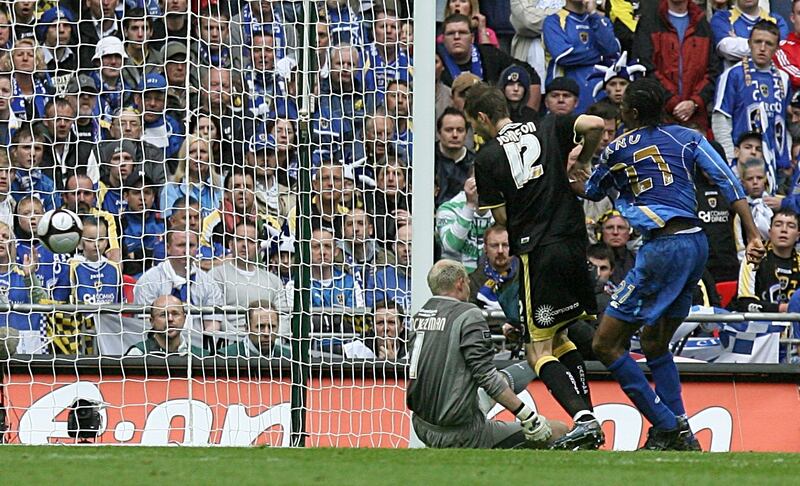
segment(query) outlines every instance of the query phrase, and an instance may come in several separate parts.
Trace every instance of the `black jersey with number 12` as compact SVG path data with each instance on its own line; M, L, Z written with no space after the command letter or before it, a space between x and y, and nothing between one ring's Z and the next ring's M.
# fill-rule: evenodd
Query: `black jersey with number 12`
M586 238L584 215L581 202L570 189L566 166L570 151L575 147L574 128L577 115L548 115L536 125L530 122L524 124L512 123L503 127L495 138L491 140L479 151L475 163L475 174L479 196L479 203L482 208L495 208L505 205L507 217L507 226L512 254L528 253L537 247L561 242L568 238Z

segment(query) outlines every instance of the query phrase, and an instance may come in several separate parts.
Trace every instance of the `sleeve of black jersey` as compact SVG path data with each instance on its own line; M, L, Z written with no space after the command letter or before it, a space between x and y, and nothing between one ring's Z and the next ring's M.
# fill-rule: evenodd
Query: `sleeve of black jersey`
M556 116L555 123L555 133L562 151L562 160L565 166L569 155L569 154L576 145L575 124L579 115L573 114Z
M503 206L505 202L499 183L498 178L490 168L494 164L498 164L507 163L504 154L500 154L497 147L485 146L478 153L474 164L477 189L479 197L479 205L481 209L491 209Z

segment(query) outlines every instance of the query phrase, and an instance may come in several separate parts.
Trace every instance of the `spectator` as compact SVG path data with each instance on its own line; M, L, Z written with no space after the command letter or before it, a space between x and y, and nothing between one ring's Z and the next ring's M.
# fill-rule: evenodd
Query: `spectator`
M376 182L376 189L365 192L366 207L369 214L374 215L375 234L378 241L394 241L397 228L410 223L411 213L411 195L407 180L407 167L401 159L397 158L386 159L384 163L378 166Z
M47 298L46 292L42 288L41 282L35 271L37 260L29 255L25 255L22 264L17 263L15 239L10 227L0 222L0 284L5 290L0 297L0 301L6 304L35 304L39 303ZM17 353L26 353L41 354L43 349L42 335L43 335L41 314L16 312L3 312L0 316L0 327L12 327L19 331L20 341L17 348Z
M614 271L610 280L616 284L624 280L628 272L633 268L635 261L635 253L628 248L632 230L630 225L627 220L623 217L619 211L612 210L605 213L598 221L597 225L599 234L598 241L604 243L611 249L614 255Z
M176 296L168 294L157 296L148 307L149 311L151 328L147 333L146 339L128 349L125 354L129 356L154 356L185 355L189 353L196 357L203 357L207 354L205 350L199 347L188 344L183 335L186 322L186 311L184 303Z
M0 59L0 71L12 73L12 89L11 108L17 118L32 122L43 119L45 115L45 105L53 92L46 75L47 68L42 50L33 38L24 38L16 41L11 51L5 54Z
M176 200L187 197L197 200L200 205L201 218L204 218L220 206L222 198L222 180L216 169L216 165L209 141L191 135L185 138L179 153L179 159L187 162L179 165L170 182L166 184L162 191L161 196L160 209L168 211L173 207Z
M342 253L344 263L353 273L361 288L365 288L365 283L374 276L376 269L395 263L396 258L392 252L385 249L382 242L375 239L374 234L374 227L371 216L361 208L355 208L343 217L343 238L339 240L338 246Z
M156 247L165 233L165 226L164 221L157 217L158 212L155 206L156 196L155 183L145 175L133 173L124 182L123 193L126 209L120 216L120 222L122 230L122 250L125 257L124 262L124 274L138 277L141 273L150 269L154 263L154 253Z
M729 201L723 196L718 186L701 171L695 177L695 190L698 214L703 229L708 239L709 255L706 267L716 282L726 282L738 280L739 262L737 255Z
M289 180L288 171L278 167L275 142L273 138L265 133L261 132L255 135L249 144L249 148L246 158L246 167L253 171L255 184L254 189L255 197L260 205L271 215L279 216L282 220L288 217L295 205L295 199L289 188Z
M800 232L800 217L791 209L779 209L773 216L769 233L769 243L766 255L757 268L743 260L740 268L738 288L738 296L732 306L738 312L787 312L789 299L800 285L800 256L795 248Z
M363 129L360 123L366 112L365 99L359 79L354 75L354 71L360 63L358 50L350 44L343 43L331 48L330 53L331 68L328 83L323 83L320 89L320 95L312 122L312 140L327 150L333 150L334 144L352 144Z
M786 124L788 106L791 98L788 74L777 69L771 60L778 47L779 32L774 23L764 20L753 25L749 41L752 58L735 65L725 71L720 80L713 118L713 127L716 138L724 148L729 158L733 155L733 141L738 139L743 133L756 131L762 134L764 157L767 162L768 192L771 196L777 189L780 171L790 168L790 145Z
M606 98L620 110L626 87L639 76L643 76L646 72L646 68L639 64L627 64L628 51L624 51L619 58L610 66L595 66L595 70L590 76L591 79L600 79L594 86L592 95L596 100L601 101ZM620 0L624 2L628 0Z
M11 187L12 183L15 179L15 169L10 163L7 151L0 149L0 221L10 227L14 226L14 217L16 206L16 202L11 194Z
M127 100L124 99L125 92L139 86L138 83L131 85L126 83L123 74L123 66L128 56L123 43L118 37L104 37L96 46L92 59L98 69L92 71L91 76L96 81L95 91L99 85L100 91L97 112L107 117L122 108ZM142 112L144 107L140 104L140 109Z
M94 216L83 216L81 220L83 225L82 237L79 246L80 255L69 260L69 272L60 272L59 279L53 292L53 299L60 302L68 302L78 304L116 304L121 302L122 274L119 264L109 260L104 256L108 248L108 228L105 220Z
M217 284L225 297L225 303L230 306L247 307L250 302L259 301L268 301L276 311L280 312L282 316L279 334L290 335L290 320L288 304L285 300L281 279L264 269L258 262L259 253L258 228L251 222L242 221L232 228L232 238L228 238L228 246L233 258L221 265L214 267L209 273ZM235 316L228 319L227 334L234 335L247 332L247 326Z
M210 275L191 264L192 256L197 253L198 239L196 233L170 230L166 235L167 259L144 273L134 286L134 303L147 306L147 302L155 302L158 296L169 295L177 297L181 303L207 307L224 305L224 296ZM221 329L221 317L207 314L200 317L195 317L191 326L191 344L209 351L216 349L216 345L209 343L202 336L212 337L211 333Z
M326 25L326 34L328 38L333 40L333 44L338 44L344 42L357 46L361 46L363 42L362 21L361 17L352 9L347 0L326 0L324 7L319 10L319 17L320 24Z
M607 15L613 23L615 35L620 42L622 52L630 52L633 46L634 36L640 15L640 2L636 0L617 0L605 2L604 8Z
M791 81L793 91L797 91L800 87L800 0L792 0L791 5L791 16L792 30L780 44L780 46L773 60L776 66L788 74Z
M748 41L751 37L754 26L763 19L770 22L778 27L779 41L786 38L789 33L788 27L785 21L780 15L772 14L760 7L759 0L733 0L734 6L728 10L724 9L717 10L711 18L710 23L713 35L713 41L719 55L723 60L726 68L738 63L751 56L752 46Z
M164 75L168 85L166 97L166 110L174 119L183 120L189 107L197 107L199 102L197 96L197 89L187 89L187 78L189 74L188 52L185 45L175 42L171 42L164 45L161 51L161 59L163 59ZM188 86L197 86L199 79L193 78L188 80Z
M160 71L159 66L163 66L163 62L156 44L153 40L153 19L149 17L144 8L126 8L122 21L125 56L125 66L122 71L122 76L126 86L138 86L146 73Z
M342 308L353 308L364 307L364 291L348 268L336 263L335 258L336 249L333 232L320 226L312 231L311 250L311 307Z
M226 9L217 3L216 5L209 5L198 13L198 31L194 33L197 41L190 44L191 49L191 61L193 66L210 66L226 68L234 67L241 68L241 53L235 52L241 44L232 44L230 34L230 19Z
M470 29L477 33L477 44L489 44L497 48L500 48L496 33L493 29L487 27L486 22L486 18L480 11L478 0L447 0L444 15L445 19L453 14L459 14L467 17L471 20ZM440 44L444 39L443 35L439 35L435 41Z
M231 69L212 67L200 71L200 112L209 115L220 130L220 147L219 151L221 155L220 164L225 167L240 163L244 160L244 146L254 132L252 120L243 119L239 113L241 106L247 106L247 101L241 99L239 95L234 96L234 86Z
M719 61L716 55L710 27L701 8L689 0L658 0L658 8L641 9L641 16L637 28L631 57L639 60L649 74L655 77L667 92L666 112L680 124L700 127L701 131L708 133L708 113L713 101L716 79L719 73Z
M14 41L13 24L11 15L6 6L2 5L0 8L0 58L6 54L11 50Z
M119 236L118 227L114 216L110 213L97 207L97 195L93 184L90 178L84 174L76 174L68 177L65 188L61 194L61 198L63 201L63 207L72 211L80 216L89 215L96 216L105 220L108 231L109 246L106 255L109 259L117 263L121 262L121 251L119 245Z
M32 196L41 200L46 211L53 209L61 205L61 198L52 179L40 168L43 157L45 138L38 130L34 130L28 123L20 127L11 139L11 146L9 151L11 164L15 169L15 178L12 182L11 189L11 195L18 203L23 197Z
M249 103L248 108L252 116L265 123L267 116L273 108L275 96L284 96L288 93L287 80L278 73L275 68L275 39L271 32L258 29L253 37L250 58L250 63L244 74L245 87L247 91Z
M131 174L138 172L136 168L135 157L137 153L135 144L129 140L104 142L100 147L100 160L104 161L101 167L101 179L98 190L98 200L101 209L113 215L118 216L126 212L127 208L123 193L125 188L123 183Z
M280 60L287 56L297 59L296 51L300 42L297 30L291 23L285 20L280 6L271 0L247 0L243 5L239 14L232 19L231 44L236 45L251 46L253 42L254 31L260 30L270 32L275 40L276 58Z
M221 354L228 356L234 356L250 358L258 357L271 358L291 358L291 347L283 343L279 330L280 324L284 319L284 311L276 308L270 299L263 299L250 302L245 316L246 330L246 337L222 350Z
M14 21L13 23L14 37L17 41L24 39L35 39L34 27L37 22L37 2L34 0L21 0L13 2L13 13Z
M444 67L441 57L438 53L436 53L435 60L435 80L436 84L435 91L435 116L437 121L447 107L452 106L452 95L451 88L444 84L441 79Z
M382 160L390 158L399 158L408 163L405 153L398 153L394 142L396 135L395 118L388 116L384 108L379 108L371 116L367 117L364 126L363 142L356 144L353 156L353 162L354 172L361 185L374 187L376 171Z
M750 131L742 133L738 138L734 150L734 157L730 162L735 174L740 175L743 173L743 168L746 161L754 158L764 160L763 152L762 135L760 132Z
M520 123L535 122L539 119L538 112L527 105L527 101L530 95L530 78L527 71L516 65L511 65L502 72L499 87L503 92L507 101L511 118L513 122Z
M57 5L43 12L36 25L36 39L41 46L51 85L56 93L63 93L69 80L79 67L76 35L77 31L76 17L70 9ZM0 37L0 46L5 45Z
M129 106L123 108L112 114L111 122L106 139L113 141L127 140L134 143L137 150L133 160L143 164L144 173L157 185L163 185L166 181L166 176L175 171L164 164L164 150L142 140L143 131L142 114L135 107ZM99 153L94 153L95 161L99 160ZM100 162L96 162L89 167L97 166Z
M612 279L615 267L614 253L608 246L602 243L597 243L590 246L587 251L588 262L594 267L594 273L596 278L594 291L597 303L597 307L599 314L603 314L610 301L611 297L617 286Z
M166 32L166 40L165 45L177 42L186 45L190 33L189 12L189 0L166 0L164 3L164 25Z
M275 142L275 150L274 150L276 166L287 173L291 179L297 180L297 169L299 165L299 153L296 135L297 130L293 121L284 117L274 118L275 114L271 112L272 121L268 122L266 127L269 134Z
M763 240L768 240L773 216L773 211L766 203L763 198L765 194L768 179L764 159L750 159L745 162L740 179L745 190L751 213ZM743 240L743 232L741 220L736 216L733 221L733 227L739 261L744 260L745 244Z
M610 98L591 105L587 110L585 114L598 116L603 119L605 125L603 130L602 137L592 160L592 166L596 165L599 161L600 156L612 140L617 137L617 124L620 116L620 112L616 105L610 101Z
M75 122L75 130L78 140L93 145L100 141L102 136L101 129L101 116L98 95L99 91L95 82L92 78L84 75L77 75L68 85L66 95L67 100L72 104L77 114L77 118Z
M336 165L326 162L318 168L313 183L314 196L311 202L311 222L313 226L322 227L338 235L341 234L341 217L351 209L343 205L344 179L345 168L341 165ZM288 219L293 235L295 232L298 208L295 206Z
M48 142L45 147L41 166L45 174L53 180L58 190L63 190L67 177L77 173L93 175L95 179L99 177L99 170L95 160L89 160L94 146L90 140L82 141L79 137L76 125L76 118L77 112L74 105L64 98L51 98L45 108L46 117L44 123L48 133ZM84 84L94 86L94 81L86 75L80 75ZM87 91L93 89L88 86Z
M394 246L394 251L397 261L397 265L387 266L376 271L374 279L367 282L366 305L372 307L382 300L392 301L404 308L409 308L411 301L411 224L406 224L397 228L396 240Z
M612 23L604 16L596 12L596 3L579 0L566 0L566 6L557 13L548 16L544 21L542 28L542 35L546 49L550 58L545 86L549 88L549 83L557 77L564 76L576 81L579 86L579 100L575 111L581 115L594 101L592 91L593 86L589 84L589 76L593 71L595 65L609 65L620 55L620 45L615 36Z
M387 89L385 93L386 111L388 115L394 122L394 136L391 141L398 155L412 165L411 161L413 154L413 132L411 129L411 118L412 106L411 89L408 83L402 80L390 80L387 85Z
M403 48L398 44L398 30L399 24L396 12L382 7L377 7L372 10L374 42L364 48L364 90L374 98L373 106L379 106L383 104L385 94L389 87L389 80L399 80L411 84L413 77L413 68L411 59Z
M374 310L374 329L362 340L357 338L351 342L343 344L342 349L347 358L358 358L383 361L399 361L407 358L407 339L402 316L403 312L398 312L398 306L393 302L384 300L376 303Z
M224 245L215 241L204 241L201 237L200 203L192 197L183 197L175 200L173 208L167 213L167 230L192 232L200 238L200 242L196 257L200 260L199 265L201 270L207 271L227 256L227 251ZM168 253L165 239L161 238L154 250L154 260L158 262L163 261Z
M493 224L484 232L484 256L479 260L477 268L470 273L470 302L486 310L504 310L507 322L520 323L518 302L519 290L519 259L515 256L511 256L508 233L503 226Z
M0 73L0 146L4 147L8 147L15 132L21 126L21 122L11 108L12 94L13 93L11 76L7 73Z
M467 122L463 112L449 106L437 121L438 142L436 146L435 171L439 191L436 195L435 200L437 207L459 194L469 176L476 155L465 146L467 135Z
M510 21L515 30L515 34L511 44L510 54L515 58L526 62L536 71L540 79L544 79L547 73L546 68L545 51L542 36L542 25L545 18L561 10L564 2L560 0L553 2L545 0L533 2L525 0L510 0L511 16Z
M573 113L577 109L580 98L580 87L573 79L565 77L558 77L548 83L547 90L544 101L546 112L558 115L568 115Z
M185 143L183 124L165 112L166 104L166 94L168 86L165 78L160 73L148 73L141 80L133 96L135 105L143 112L144 129L141 140L163 150L166 158L174 157L181 150Z
M481 44L475 45L470 25L471 21L468 17L458 14L454 14L445 19L443 26L444 42L437 45L437 50L444 64L445 69L442 75L442 81L450 87L457 76L463 72L470 72L485 82L496 85L503 70L512 64L518 64L527 70L531 80L531 96L528 104L533 108L538 108L540 100L539 96L541 80L534 70L529 66L511 57L506 53L490 45Z
M479 208L477 189L473 173L465 182L462 191L450 200L439 206L436 215L436 228L438 236L442 244L442 258L458 261L463 264L467 272L472 272L478 267L484 244L484 232L495 223L490 210Z
M95 51L94 47L104 38L111 36L121 38L122 34L121 25L117 18L115 11L116 2L99 0L89 0L80 12L81 19L78 26L78 34L80 65L85 68L92 65L92 61Z
M16 263L22 264L26 256L28 256L35 250L37 265L36 272L44 289L52 292L62 272L69 272L68 262L71 255L53 253L39 241L36 232L39 222L45 211L40 200L33 197L26 197L21 199L17 205L13 229L16 241Z

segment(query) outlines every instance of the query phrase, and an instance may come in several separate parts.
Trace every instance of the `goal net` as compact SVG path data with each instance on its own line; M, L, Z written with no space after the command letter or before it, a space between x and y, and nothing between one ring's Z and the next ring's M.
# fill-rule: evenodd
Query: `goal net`
M1 2L0 9L0 348L3 370L0 438L7 443L37 444L56 443L399 447L408 444L409 421L404 402L404 368L410 309L413 22L412 0L239 1L181 0L66 0ZM83 227L76 251L55 254L52 242L75 228L39 225L44 214L65 209L76 213Z

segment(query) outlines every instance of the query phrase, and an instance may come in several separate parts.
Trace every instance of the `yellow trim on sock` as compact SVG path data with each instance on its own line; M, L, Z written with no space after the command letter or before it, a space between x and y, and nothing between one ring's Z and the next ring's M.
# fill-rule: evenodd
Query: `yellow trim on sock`
M548 356L543 356L538 359L534 366L534 369L537 375L539 375L540 370L546 363L559 360L556 357L551 355L546 355Z
M577 350L577 348L573 342L568 341L553 350L553 357L559 358L564 355L573 350Z

